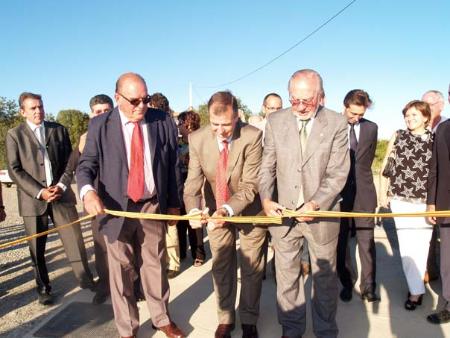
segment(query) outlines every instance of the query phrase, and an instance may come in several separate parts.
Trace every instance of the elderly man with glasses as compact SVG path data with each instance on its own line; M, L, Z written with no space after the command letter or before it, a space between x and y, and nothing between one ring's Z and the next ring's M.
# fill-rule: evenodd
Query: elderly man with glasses
M291 107L271 114L267 120L263 157L259 177L259 190L265 213L269 216L279 215L285 208L306 212L317 210L339 210L340 193L345 185L350 166L348 150L347 121L343 116L322 106L324 92L321 77L315 70L304 69L294 73L289 81L288 88ZM339 230L339 219L320 219L303 216L296 219L287 220L280 226L270 226L277 262L276 264L278 320L282 327L282 337L301 337L306 331L306 306L304 290L304 278L301 273L300 258L302 254L304 238L308 240L313 283L312 314L314 334L319 337L337 337L338 330L335 318L336 314L338 293L336 271L336 252ZM278 192L278 198L274 201L275 186Z
M135 270L136 261L139 268L144 294L155 329L161 330L167 337L185 337L184 333L172 322L168 311L169 285L166 273L166 254L165 243L166 223L161 221L105 216L105 208L122 211L173 214L179 214L181 187L181 176L179 171L177 151L178 144L176 127L170 116L161 111L147 108L150 99L145 81L140 75L133 73L125 73L117 80L115 98L118 106L111 112L103 114L92 120L89 127L86 143L77 171L77 179L81 199L87 212L92 215L97 215L101 231L105 237L109 267L110 290L117 330L122 337L136 337L139 326L139 314L133 289L133 284L138 275ZM98 181L98 191L93 188L96 177Z

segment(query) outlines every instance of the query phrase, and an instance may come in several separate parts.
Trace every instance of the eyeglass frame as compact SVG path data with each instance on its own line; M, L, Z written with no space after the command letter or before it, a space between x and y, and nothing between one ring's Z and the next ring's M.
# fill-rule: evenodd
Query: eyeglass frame
M151 100L151 96L149 95L143 98L129 99L119 92L116 93L119 95L131 104L132 106L137 107L141 102L145 105L149 103Z
M301 104L306 107L312 108L316 103L317 98L318 99L316 95L314 95L314 96L308 99L295 99L290 96L289 98L289 102L290 102L292 106L298 106Z

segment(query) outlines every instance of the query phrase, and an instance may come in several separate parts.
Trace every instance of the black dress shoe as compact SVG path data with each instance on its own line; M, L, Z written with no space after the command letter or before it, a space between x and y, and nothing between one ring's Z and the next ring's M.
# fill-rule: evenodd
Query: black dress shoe
M243 335L242 333L242 338L258 338L258 332L256 326L257 325L246 324L242 324L242 329Z
M441 311L427 316L427 321L434 324L443 324L449 322L450 322L450 311L449 311L445 309Z
M340 298L343 302L347 302L351 301L352 297L352 292L354 291L350 288L345 288L345 287L341 290L340 294Z
M54 302L54 298L50 290L45 290L38 290L38 300L40 304L45 305L52 305Z
M92 300L92 304L97 305L103 304L108 298L109 297L109 293L104 291L100 291L100 290L96 292Z
M367 290L361 294L361 298L362 300L366 300L369 302L375 302L380 301L380 297L376 295L375 291Z
M417 301L410 300L409 295L408 293L408 298L405 303L404 306L406 310L413 311L417 308L415 307L422 305L422 301L423 295L420 295Z
M235 326L234 324L219 324L215 332L215 338L231 338L231 332L234 330Z
M94 292L96 291L97 283L93 280L83 280L81 281L80 282L80 288L83 289L88 289Z

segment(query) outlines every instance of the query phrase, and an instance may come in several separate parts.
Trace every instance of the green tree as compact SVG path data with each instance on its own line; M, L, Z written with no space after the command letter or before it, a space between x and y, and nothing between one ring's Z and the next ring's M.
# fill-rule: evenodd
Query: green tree
M209 119L208 112L207 103L205 103L198 106L197 112L200 116L201 122L201 126L203 126L209 123ZM238 106L239 109L243 111L246 120L252 115L252 111L244 104L240 98L237 98Z
M66 110L61 110L57 115L56 121L66 127L68 131L70 136L70 140L73 147L77 144L81 135L86 132L88 125L89 119L89 115L78 110L72 109Z
M382 162L385 156L387 148L387 146L389 142L388 140L379 140L377 143L376 151L375 153L375 157L372 166L372 172L375 174L379 174L381 169Z
M9 100L4 97L0 97L0 169L7 169L6 152L6 146L5 144L7 131L12 128L20 124L23 119L19 114L19 108L15 100Z

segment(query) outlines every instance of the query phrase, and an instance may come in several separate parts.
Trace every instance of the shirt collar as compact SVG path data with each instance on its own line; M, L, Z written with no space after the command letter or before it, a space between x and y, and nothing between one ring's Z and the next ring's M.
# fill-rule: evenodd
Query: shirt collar
M121 122L121 125L124 127L130 123L134 123L131 121L130 121L120 109L118 109ZM140 125L141 124L145 123L145 117L143 120L139 121Z
M35 132L38 127L39 129L42 125L43 127L44 121L39 125L37 125L28 120L26 120L26 122L33 132Z

